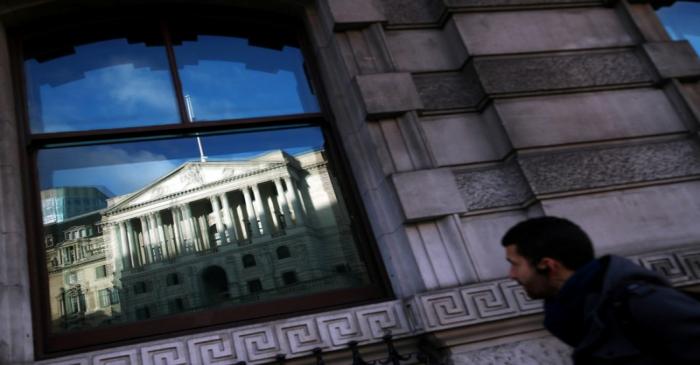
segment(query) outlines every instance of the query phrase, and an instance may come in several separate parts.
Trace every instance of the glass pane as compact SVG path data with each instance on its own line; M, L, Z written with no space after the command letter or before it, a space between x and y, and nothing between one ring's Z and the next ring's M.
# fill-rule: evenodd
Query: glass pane
M364 286L369 283L365 265L358 254L346 210L334 176L329 173L321 130L312 125L283 129L274 129L151 140L51 148L39 150L38 159L51 312L53 333L126 323L215 307L242 305L334 289ZM106 275L100 274L102 265L106 265Z
M658 10L657 13L667 31L673 40L688 40L698 54L700 55L700 3L696 2L681 1L677 1L670 7L664 7Z
M176 31L174 48L184 95L192 121L206 121L306 113L320 111L304 71L304 62L300 49L294 45L284 44L268 46L253 46L247 37L201 34L188 34Z
M33 133L73 131L178 123L180 119L165 48L160 40L159 31L139 28L136 24L127 33L118 29L83 30L83 34L62 34L51 37L27 41L25 45L25 69L30 126ZM133 31L138 37L129 36Z

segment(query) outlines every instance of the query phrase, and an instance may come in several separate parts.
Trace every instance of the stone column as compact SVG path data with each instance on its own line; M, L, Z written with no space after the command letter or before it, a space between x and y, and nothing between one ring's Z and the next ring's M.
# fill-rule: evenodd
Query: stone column
M118 222L119 227L120 237L121 238L120 242L122 249L126 256L123 258L124 263L124 267L130 268L133 267L132 257L127 234L126 221Z
M217 240L216 244L217 246L222 244L225 238L225 229L222 221L221 212L221 208L218 200L218 196L211 196L210 199L215 220L216 231L219 236L219 240Z
M130 244L131 250L131 257L132 267L138 267L143 263L142 254L140 250L139 243L134 233L134 232L131 220L130 219L125 222L126 226L128 240Z
M242 189L244 197L245 202L248 221L250 225L250 229L252 237L260 237L260 232L257 221L258 221L252 202L252 200L250 196L249 187L246 187Z
M298 196L296 187L293 182L290 176L285 176L283 178L287 187L287 198L292 206L294 212L295 224L299 225L303 224L304 220L303 215L303 211L301 207L301 202Z
M114 264L114 269L117 273L122 271L123 267L123 259L124 255L122 251L122 248L119 237L119 223L114 223L109 225L110 248L112 253L112 260Z
M193 246L195 250L201 250L201 239L197 235L198 231L196 225L197 223L192 215L191 206L187 203L183 205L183 209L184 217L187 223L186 226L189 231L190 238Z
M291 219L292 217L289 207L289 204L285 193L282 187L281 178L275 178L274 182L277 193L277 198L278 204L284 216L284 222L286 227L290 227L292 223Z
M143 256L144 260L143 263L148 263L152 262L151 249L151 238L148 221L148 215L140 217L139 218L141 225L141 230L143 241Z
M156 226L155 226L157 233L158 237L160 238L161 246L164 251L164 257L171 257L173 251L172 242L168 242L166 238L164 227L162 219L162 211L157 211L159 212L154 213Z
M221 199L222 205L224 222L227 228L226 232L227 234L228 241L232 242L236 241L237 232L232 215L233 213L229 204L228 198L226 193L222 193L219 197Z
M271 234L270 223L267 216L268 214L265 207L266 205L260 192L257 184L252 185L253 195L254 193L256 211L258 211L258 216L262 226L262 235L267 235Z
M184 246L183 233L181 229L181 218L180 214L179 207L172 207L171 212L173 223L174 245L176 254L180 254L184 251Z

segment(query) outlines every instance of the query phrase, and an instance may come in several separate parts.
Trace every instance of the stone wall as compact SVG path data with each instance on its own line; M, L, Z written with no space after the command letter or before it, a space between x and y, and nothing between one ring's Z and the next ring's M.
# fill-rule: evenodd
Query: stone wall
M538 323L525 325L520 320L540 311L539 303L530 301L513 281L503 280L507 269L499 239L508 226L528 217L550 214L572 218L591 234L599 253L613 252L635 257L639 263L664 273L680 285L700 283L697 248L700 241L700 153L697 134L700 117L700 62L687 43L670 41L649 4L643 2L572 0L355 0L264 1L263 8L287 7L301 11L340 144L397 298L383 303L95 351L44 362L58 364L103 364L119 361L130 364L270 362L278 352L308 362L313 347L340 352L350 340L373 345L388 329L399 338L457 333L438 345L453 363L569 364L565 347L542 334ZM0 318L10 326L0 327L0 360L18 363L33 361L26 253L16 122L5 38L0 32L0 149L0 183L3 193L0 197ZM0 11L4 18L30 5L9 2ZM487 338L474 329L485 323L495 323Z

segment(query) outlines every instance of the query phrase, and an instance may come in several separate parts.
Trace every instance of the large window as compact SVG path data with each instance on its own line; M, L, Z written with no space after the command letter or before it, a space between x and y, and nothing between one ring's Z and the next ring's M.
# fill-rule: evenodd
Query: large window
M66 22L60 28L24 33L20 34L28 143L37 218L44 230L35 234L39 249L35 273L43 286L34 290L42 301L41 330L45 353L182 330L379 298L386 293L362 232L351 219L355 207L346 203L348 187L332 157L335 153L302 50L298 27L279 19L262 26L238 19L182 18L136 19L132 17L86 24Z

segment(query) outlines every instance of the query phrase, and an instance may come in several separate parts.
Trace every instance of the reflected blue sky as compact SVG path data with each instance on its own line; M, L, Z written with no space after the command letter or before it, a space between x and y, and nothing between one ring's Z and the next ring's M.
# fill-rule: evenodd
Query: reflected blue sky
M97 186L116 195L122 195L136 191L168 173L188 161L199 161L199 153L195 137L155 140L85 146L55 148L40 150L37 158L41 189L68 186ZM322 149L325 143L319 127L305 127L260 131L232 134L205 135L201 137L206 156L212 161L238 160L245 159L273 150L281 149L292 155L307 151Z
M315 112L319 110L315 97L311 92L303 67L303 56L298 48L285 46L281 50L250 46L247 39L232 37L205 35L199 35L195 41L186 41L174 47L184 94L189 96L192 106L192 113L196 121L242 118Z
M32 132L46 132L69 131L177 123L180 119L164 46L147 46L142 43L129 44L126 39L114 39L75 47L75 53L43 62L32 59L25 61L29 110Z
M672 39L676 40L680 40L684 39L689 41L697 53L700 55L700 2L676 1L672 7L664 7L658 10L657 13L667 31Z

